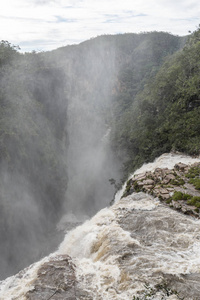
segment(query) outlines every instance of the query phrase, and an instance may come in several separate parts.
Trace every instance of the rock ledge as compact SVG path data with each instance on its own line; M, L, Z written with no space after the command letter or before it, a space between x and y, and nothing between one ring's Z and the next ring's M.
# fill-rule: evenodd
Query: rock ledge
M134 192L142 192L148 193L158 198L167 205L185 214L190 215L197 218L200 218L200 163L195 163L191 165L187 165L182 163L177 163L173 169L163 168L156 168L153 172L149 171L135 175L127 182L126 189L122 197L132 194Z

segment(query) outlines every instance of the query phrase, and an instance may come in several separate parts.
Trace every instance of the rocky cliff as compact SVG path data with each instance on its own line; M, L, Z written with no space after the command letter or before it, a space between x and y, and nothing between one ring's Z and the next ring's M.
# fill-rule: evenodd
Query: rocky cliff
M185 214L193 216L199 219L200 215L199 213L200 203L200 163L196 162L195 164L189 165L183 163L179 163L175 165L173 169L163 168L156 168L153 172L149 171L136 175L127 182L126 189L123 196L126 196L136 192L142 191L149 194L159 198L160 201L174 209L175 209Z

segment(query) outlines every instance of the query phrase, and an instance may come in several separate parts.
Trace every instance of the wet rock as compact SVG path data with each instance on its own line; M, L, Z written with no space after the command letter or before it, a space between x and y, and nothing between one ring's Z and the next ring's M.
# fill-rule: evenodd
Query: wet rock
M191 206L183 204L182 203L181 209L184 214L191 214L195 213L196 206L195 208L195 206ZM194 214L197 215L198 215L198 213Z
M163 276L165 280L166 285L170 288L174 290L178 290L179 292L179 299L196 300L200 299L199 298L200 292L200 274L198 273L192 273L194 274L178 275L180 276L169 274L163 274Z
M47 300L51 299L56 300L76 300L78 299L83 300L87 299L88 300L92 300L87 291L83 291L83 290L79 288L79 284L77 281L75 274L75 266L72 262L71 258L67 255L58 255L53 258L48 262L44 263L38 271L36 280L32 282L32 289L27 293L26 298L28 300Z
M177 210L181 209L182 206L179 202L172 200L171 205L172 206L176 209L179 209Z
M188 169L188 165L187 165L183 163L179 163L175 165L174 168L175 170L184 171L187 167Z
M76 300L76 286L75 267L72 263L70 257L66 255L67 256L57 256L49 262L44 263L38 271L37 275L37 279L32 284L34 288L33 290L29 291L26 297L29 300L44 300L51 299L58 300L65 299L72 300Z

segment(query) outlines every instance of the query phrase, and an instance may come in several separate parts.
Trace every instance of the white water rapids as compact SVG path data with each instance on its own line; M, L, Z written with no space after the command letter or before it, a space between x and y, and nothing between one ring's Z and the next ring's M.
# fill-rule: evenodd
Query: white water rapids
M112 207L102 209L92 219L87 221L82 225L72 230L66 235L57 252L31 266L20 276L13 276L0 283L0 300L25 300L27 291L31 290L34 281L37 276L37 271L45 261L49 260L52 256L69 254L76 266L76 275L79 287L91 296L77 299L110 300L132 300L139 292L141 299L145 295L146 291L144 286L148 283L152 287L166 280L170 281L172 288L179 288L183 280L188 276L189 280L181 286L183 295L191 288L191 297L183 298L189 300L200 299L192 296L193 291L200 292L200 288L197 282L189 278L194 274L200 274L200 221L181 214L161 204L158 200L144 193L135 193L119 200L119 193ZM164 167L173 168L176 163L181 162L188 164L200 161L200 158L195 158L174 154L164 154L153 163L145 165L135 173L151 171L158 167ZM163 290L158 290L153 296L145 299L168 299L172 300L181 299L176 293L163 294Z

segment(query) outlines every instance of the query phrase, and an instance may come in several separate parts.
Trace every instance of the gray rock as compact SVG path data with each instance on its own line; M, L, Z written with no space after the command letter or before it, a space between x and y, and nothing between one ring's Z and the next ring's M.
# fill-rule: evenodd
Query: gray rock
M150 179L145 180L143 181L143 185L154 185L154 180Z
M176 164L174 167L175 171L176 170L184 171L188 166L186 164L179 162L181 163Z
M76 287L75 266L71 262L70 256L65 256L61 255L63 256L58 256L48 262L43 264L41 268L38 271L38 275L36 281L31 284L35 287L32 291L28 292L27 296L26 296L28 300L46 300L51 298L56 300L61 299L76 300Z

